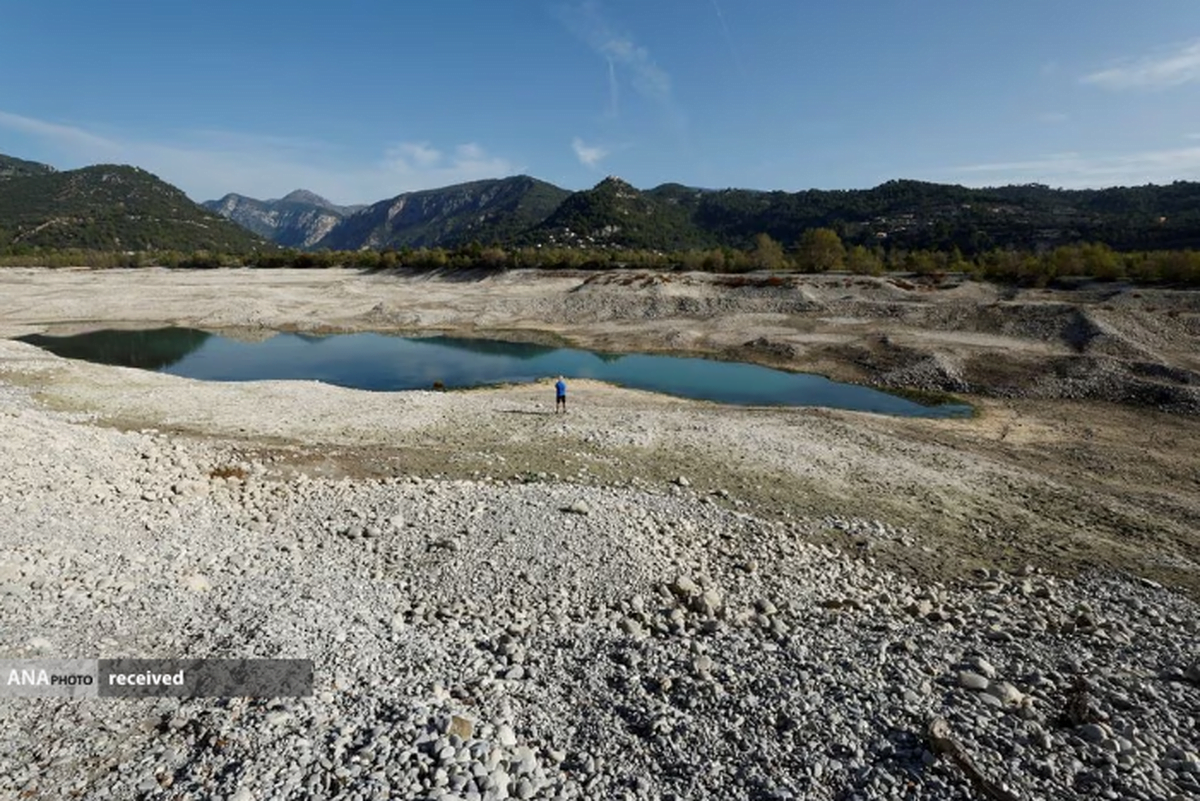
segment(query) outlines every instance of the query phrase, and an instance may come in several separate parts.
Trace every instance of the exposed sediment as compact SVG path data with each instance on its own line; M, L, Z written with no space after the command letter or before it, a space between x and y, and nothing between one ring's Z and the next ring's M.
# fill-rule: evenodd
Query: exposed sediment
M975 798L976 787L928 724L937 718L986 780L1020 797L1174 798L1200 792L1198 596L1200 561L1196 417L1119 404L975 398L983 414L975 420L907 420L826 410L734 409L576 381L571 414L554 416L549 384L446 393L370 394L303 382L211 383L59 360L23 343L0 341L0 657L297 657L316 661L316 694L304 700L173 701L8 699L0 703L0 795L97 798L846 798ZM60 323L371 327L362 315L420 328L569 331L554 314L563 293L595 291L603 279L548 277L545 287L507 276L488 287L332 274L159 274L29 273L4 274L4 334ZM842 332L825 331L768 297L755 310L711 287L698 319L652 318L633 326L627 313L574 307L585 344L666 341L717 350L764 338L797 365L830 347L878 349L871 336L912 348L921 333L867 325L816 287L804 290ZM1074 334L1076 342L946 323L960 340L924 355L949 373L967 351L1013 352L1008 336L1025 343L1026 359L1075 358L1109 333ZM1149 382L1180 384L1194 367L1161 326L1134 338Z

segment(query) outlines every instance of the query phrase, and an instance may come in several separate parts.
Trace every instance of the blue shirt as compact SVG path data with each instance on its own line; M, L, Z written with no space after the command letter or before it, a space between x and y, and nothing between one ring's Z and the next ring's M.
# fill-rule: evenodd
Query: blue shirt
M566 386L565 381L559 380L555 386L558 397L565 397L566 393Z

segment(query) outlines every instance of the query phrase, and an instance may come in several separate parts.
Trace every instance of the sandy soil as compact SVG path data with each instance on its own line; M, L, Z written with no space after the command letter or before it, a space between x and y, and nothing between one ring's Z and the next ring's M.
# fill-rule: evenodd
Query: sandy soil
M434 331L565 341L597 349L697 352L751 360L878 385L958 391L981 409L972 420L916 420L828 410L730 408L575 381L571 415L553 416L549 384L462 392L385 395L304 383L219 384L64 361L21 343L0 341L0 380L35 389L40 400L53 408L86 411L101 423L233 442L245 453L268 459L279 474L492 476L610 484L656 482L685 475L696 489L722 491L713 501L769 516L883 520L910 533L905 538L864 537L829 528L828 539L926 580L953 580L980 566L1016 569L1028 563L1066 574L1092 569L1127 571L1200 595L1200 349L1200 293L1108 287L1013 292L978 284L923 286L896 279L817 277L719 277L687 274L529 273L439 278L328 271L115 272L10 270L0 272L0 335L174 323L254 337L270 329Z

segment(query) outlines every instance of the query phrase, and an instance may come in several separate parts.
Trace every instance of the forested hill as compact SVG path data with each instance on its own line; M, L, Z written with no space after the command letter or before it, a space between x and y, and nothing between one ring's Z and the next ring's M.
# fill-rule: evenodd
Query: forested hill
M0 154L0 180L13 178L48 174L55 172L54 168L48 165L16 158Z
M118 165L99 165L71 171L29 171L0 181L0 249L18 253L37 248L48 249L76 248L100 251L201 250L242 253L273 246L243 228L198 206L179 189L138 168Z
M1103 242L1121 250L1200 247L1200 183L1180 182L1169 185L1097 190L1058 190L1038 185L977 189L912 181L892 181L870 190L775 192L731 189L702 190L671 183L643 192L613 177L592 189L574 194L551 217L527 235L531 240L570 244L607 243L624 247L667 249L721 246L748 247L756 235L764 233L787 245L797 242L807 229L832 227L847 243L942 250L961 249L965 254L1010 247L1025 249L1079 242Z

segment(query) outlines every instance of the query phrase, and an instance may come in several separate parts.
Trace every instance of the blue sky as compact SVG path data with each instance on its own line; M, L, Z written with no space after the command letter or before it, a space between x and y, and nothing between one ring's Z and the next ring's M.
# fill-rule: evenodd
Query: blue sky
M577 190L614 173L644 188L671 181L700 186L784 189L869 187L895 177L979 185L1032 182L1074 187L1200 180L1200 4L1193 0L1013 0L1005 2L862 0L490 0L291 2L120 0L0 0L0 152L68 168L102 162L134 163L181 187L199 201L231 192L274 198L301 186L343 203L376 201L406 191L523 172Z

